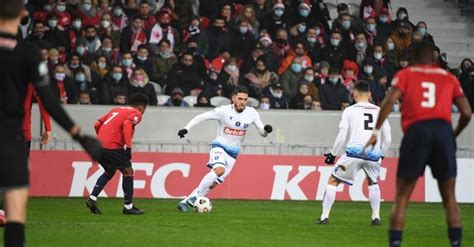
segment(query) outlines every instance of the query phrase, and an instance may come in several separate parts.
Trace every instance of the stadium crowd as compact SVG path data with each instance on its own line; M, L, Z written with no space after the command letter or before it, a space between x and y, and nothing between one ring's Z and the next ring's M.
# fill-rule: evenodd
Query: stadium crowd
M211 107L211 98L217 96L228 97L236 85L246 85L249 89L251 98L255 98L260 109L289 109L340 110L353 103L352 94L355 80L364 80L370 83L373 103L380 104L384 98L394 73L410 64L410 48L413 42L421 40L434 41L425 22L412 23L406 8L399 8L394 15L390 7L390 0L361 0L358 16L351 12L347 4L341 3L336 6L338 15L332 22L326 2L318 0L78 0L29 0L27 7L31 16L22 21L21 38L38 45L42 50L44 59L49 65L54 93L63 104L126 104L129 96L139 91L149 97L151 105L158 105L159 95L170 95L167 101L159 104L180 107ZM474 69L470 59L466 58L457 69L450 70L460 78L469 101L473 104ZM449 70L446 60L436 48L436 65ZM194 105L190 105L184 98L189 95L197 97Z

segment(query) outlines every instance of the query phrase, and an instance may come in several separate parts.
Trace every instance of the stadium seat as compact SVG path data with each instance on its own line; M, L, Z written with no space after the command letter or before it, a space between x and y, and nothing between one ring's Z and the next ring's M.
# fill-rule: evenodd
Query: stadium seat
M153 82L150 81L150 82L153 86L157 95L161 95L163 91L162 90L161 86L157 83Z
M164 105L170 97L169 95L158 95L157 97L158 105Z
M229 99L225 97L219 96L215 96L214 98L213 96L210 100L211 105L216 106L214 107L218 107L224 105L229 104L231 103L230 99Z
M253 107L256 108L259 106L259 101L257 99L250 97L249 97L247 101L247 106Z
M184 101L188 103L190 107L194 107L194 104L198 103L197 102L197 96L193 96L190 95L186 96L183 98Z

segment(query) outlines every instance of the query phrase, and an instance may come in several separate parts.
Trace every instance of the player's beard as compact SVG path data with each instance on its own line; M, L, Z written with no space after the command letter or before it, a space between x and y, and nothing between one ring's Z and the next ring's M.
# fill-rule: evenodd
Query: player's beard
M245 110L245 105L244 105L241 107L240 108L238 104L234 104L234 109L239 113L243 112L244 108Z

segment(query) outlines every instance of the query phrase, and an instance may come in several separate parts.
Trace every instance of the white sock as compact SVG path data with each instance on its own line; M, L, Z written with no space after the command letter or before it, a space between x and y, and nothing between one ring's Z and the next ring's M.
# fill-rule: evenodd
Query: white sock
M376 218L380 219L380 202L381 200L380 189L378 185L379 184L376 184L368 186L369 198L370 203L372 210L372 220Z
M201 182L197 188L197 192L199 196L204 196L203 194L205 193L206 195L209 191L209 187L211 187L218 177L216 173L215 172L211 170L209 173L204 176Z
M211 190L211 188L209 187L207 188L206 188L203 190L198 192L198 196L202 196L205 197Z
M129 203L131 204L124 204L124 207L128 210L132 209L133 207L133 203Z
M90 195L89 198L94 201L97 201L97 197L92 195Z
M330 211L335 200L336 196L336 191L337 187L333 185L329 185L329 183L326 187L322 205L323 207L323 211L320 218L321 220L327 218L329 218Z

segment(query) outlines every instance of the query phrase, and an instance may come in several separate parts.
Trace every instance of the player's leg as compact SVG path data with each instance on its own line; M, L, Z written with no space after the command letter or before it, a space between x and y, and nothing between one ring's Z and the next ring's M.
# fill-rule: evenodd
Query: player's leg
M416 184L416 179L414 180L398 177L396 181L396 194L395 201L392 208L390 219L389 239L391 247L396 247L400 246L401 242L403 226L404 226L406 208L408 205L410 197Z
M456 201L455 194L455 189L456 177L451 178L446 180L438 180L438 184L440 193L442 197L443 205L445 209L446 213L446 217L448 228L448 233L451 245L453 247L461 246L462 235L461 218L461 212L459 207Z
M372 212L371 221L372 219L372 225L381 225L380 216L380 206L381 196L380 189L378 183L378 179L380 172L380 163L370 161L366 161L362 167L366 175L367 180L368 184L368 195Z
M16 246L24 246L25 238L25 233L24 226L26 219L26 206L28 198L28 188L18 188L18 189L5 190L5 209L8 216L7 223L5 224L4 237L4 241L5 247Z
M336 198L336 194L337 186L342 182L352 185L354 176L358 169L357 159L347 157L343 155L334 166L334 169L330 177L326 186L322 204L322 213L317 223L320 224L327 224L328 222L330 212Z
M123 214L138 215L142 214L145 212L144 211L136 207L133 203L133 199L134 175L134 171L132 167L130 167L132 166L121 169L123 182L122 184L122 188L124 193L124 203Z
M114 176L116 169L110 164L115 161L112 158L114 154L111 150L103 149L103 155L99 163L104 169L104 173L98 178L92 192L86 201L86 205L93 214L101 214L101 210L99 208L97 204L97 200L99 195L107 184Z

